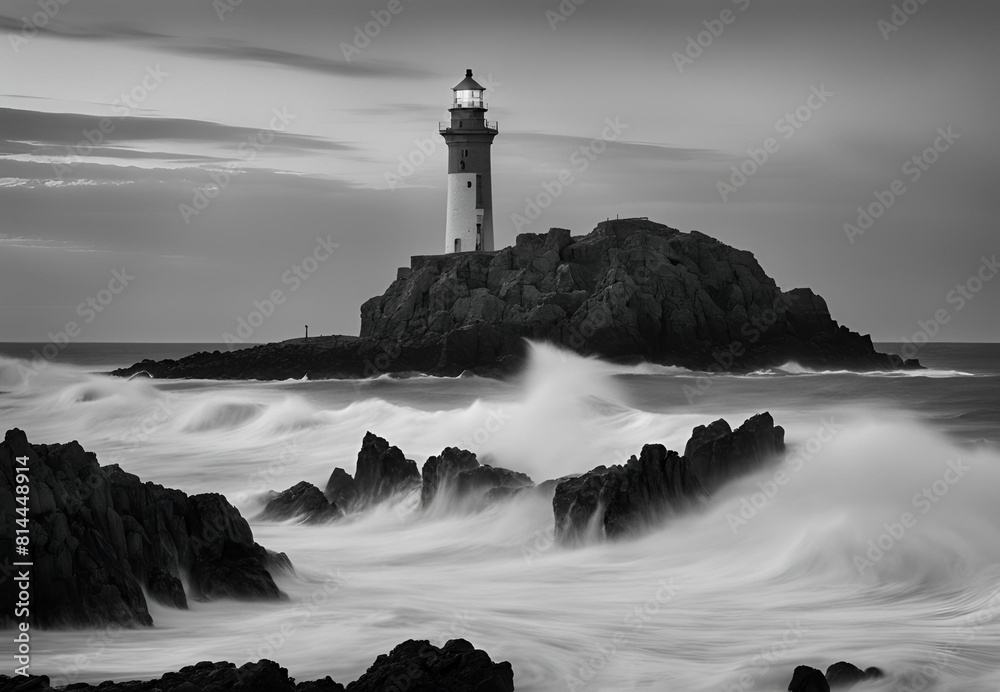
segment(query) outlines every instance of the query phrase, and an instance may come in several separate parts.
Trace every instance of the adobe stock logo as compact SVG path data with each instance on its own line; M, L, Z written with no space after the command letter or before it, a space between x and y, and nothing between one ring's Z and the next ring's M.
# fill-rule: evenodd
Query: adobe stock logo
M847 222L842 225L849 243L854 244L857 238L869 231L882 216L909 191L903 179L899 178L890 183L885 190L876 190L873 194L875 201L863 207L857 207L857 217L855 223ZM930 146L905 161L901 168L901 173L914 185L932 166L940 160L942 154L948 151L961 136L953 131L951 126L936 128L937 136Z
M730 166L731 173L728 180L720 179L716 185L723 202L728 202L730 197L747 183L751 177L766 165L782 146L782 142L774 137L767 137L758 148L750 148L746 149L747 157L738 166L734 164ZM810 95L794 110L786 113L776 121L774 130L785 141L791 140L804 125L812 119L813 115L823 107L834 94L822 84L818 87L812 85Z
M919 515L908 511L902 513L896 521L883 523L884 532L878 536L868 540L866 544L867 550L864 555L858 554L853 555L853 562L860 575L864 575L866 570L870 569L901 542L910 530L917 526L920 517L927 514L949 493L950 489L960 481L971 468L959 458L956 462L948 458L943 476L912 496L911 505L918 511Z
M279 288L275 288L262 300L252 301L253 309L245 316L240 315L237 320L237 327L234 334L226 331L222 336L222 341L232 350L232 346L245 344L253 335L287 300L290 294L298 291L321 266L332 257L340 244L333 241L329 234L325 239L317 236L317 243L312 252L303 259L281 274L281 283L290 287L287 293Z

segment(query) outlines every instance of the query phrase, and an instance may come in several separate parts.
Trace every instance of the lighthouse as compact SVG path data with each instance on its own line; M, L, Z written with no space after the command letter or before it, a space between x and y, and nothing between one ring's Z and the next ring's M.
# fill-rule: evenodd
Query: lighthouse
M453 88L454 96L450 109L451 121L440 124L439 130L449 148L445 253L494 249L492 207L491 168L490 150L493 140L498 135L498 123L486 121L485 117L488 107L484 100L484 88L474 79L471 68L463 80Z

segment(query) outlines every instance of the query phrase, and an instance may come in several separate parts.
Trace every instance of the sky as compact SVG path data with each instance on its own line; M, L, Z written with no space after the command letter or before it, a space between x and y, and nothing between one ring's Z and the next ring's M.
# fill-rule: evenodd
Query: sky
M488 90L489 118L500 122L493 150L494 218L497 248L513 244L517 234L560 227L582 236L606 218L643 216L684 231L697 230L752 253L783 290L808 285L825 298L835 319L878 340L1000 341L1000 279L990 267L1000 247L995 201L1000 138L997 128L1000 6L972 1L748 0L625 2L566 0L336 0L4 0L0 5L0 342L57 340L70 322L79 341L221 342L241 326L247 341L274 341L309 334L358 333L360 304L385 290L411 255L440 253L444 238L447 158L437 123L447 119L451 90L469 68ZM564 169L572 180L561 188L555 183Z

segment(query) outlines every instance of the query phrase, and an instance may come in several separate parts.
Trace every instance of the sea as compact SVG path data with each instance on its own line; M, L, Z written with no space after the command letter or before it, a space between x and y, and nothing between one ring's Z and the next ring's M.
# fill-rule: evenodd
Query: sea
M997 692L1000 677L1000 344L926 343L917 349L925 370L900 372L815 371L793 363L748 374L701 373L656 365L618 365L533 343L525 372L510 380L387 376L366 380L213 381L110 378L107 371L146 358L166 358L225 347L211 344L80 344L45 359L42 344L0 344L0 423L22 428L34 444L78 441L104 464L116 463L143 479L192 493L221 492L246 516L260 545L288 554L295 571L275 578L289 599L276 602L191 602L187 611L150 604L154 628L39 632L33 640L32 673L50 675L53 684L151 678L201 660L276 660L300 681L328 675L345 684L360 677L376 658L407 639L426 639L438 646L458 636L513 666L516 690L539 692L566 690L720 692L785 690L797 664L823 669L840 660L883 670L885 677L858 690L940 690ZM419 464L449 445L470 449L481 461L527 473L537 482L627 460L649 442L682 451L693 428L723 417L734 427L763 410L786 430L787 452L770 466L730 483L703 505L623 540L561 546L554 540L551 502L530 493L484 511L446 505L420 512L416 496L400 497L350 520L320 526L257 519L269 494L305 480L323 488L335 466L352 472L367 430L386 439ZM901 352L901 344L878 344L881 351Z

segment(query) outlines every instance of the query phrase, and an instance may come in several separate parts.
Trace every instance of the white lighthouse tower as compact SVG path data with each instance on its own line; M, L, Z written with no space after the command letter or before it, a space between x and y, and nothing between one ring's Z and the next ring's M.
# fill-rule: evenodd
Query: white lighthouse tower
M494 138L498 133L498 123L484 120L488 107L484 100L484 88L473 78L471 69L466 72L465 79L453 88L454 98L450 109L451 121L441 124L439 129L449 148L448 186L445 253L494 249L492 207L491 169L490 148Z

